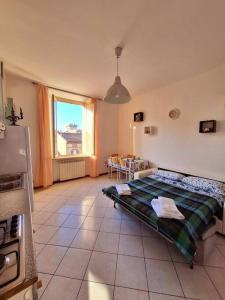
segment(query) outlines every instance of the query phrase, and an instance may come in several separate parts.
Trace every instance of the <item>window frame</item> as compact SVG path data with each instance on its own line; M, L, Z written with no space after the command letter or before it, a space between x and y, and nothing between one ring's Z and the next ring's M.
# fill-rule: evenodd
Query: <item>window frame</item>
M57 119L56 115L57 113L57 109L55 109L55 104L58 102L62 102L77 105L82 106L84 109L85 105L83 101L72 100L52 94L52 130L53 134L52 143L53 158L54 160L67 159L74 158L89 157L89 155L83 153L79 154L71 155L58 155L56 154L57 142L57 136L56 138L57 132L57 125Z

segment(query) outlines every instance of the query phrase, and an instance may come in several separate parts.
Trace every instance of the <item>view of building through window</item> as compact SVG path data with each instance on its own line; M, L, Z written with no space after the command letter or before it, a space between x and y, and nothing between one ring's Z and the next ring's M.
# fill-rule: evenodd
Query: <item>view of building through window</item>
M66 156L73 155L82 154L82 124L83 106L81 105L64 102L58 101L55 104L55 128L56 140L55 147L56 147L55 151L57 156Z

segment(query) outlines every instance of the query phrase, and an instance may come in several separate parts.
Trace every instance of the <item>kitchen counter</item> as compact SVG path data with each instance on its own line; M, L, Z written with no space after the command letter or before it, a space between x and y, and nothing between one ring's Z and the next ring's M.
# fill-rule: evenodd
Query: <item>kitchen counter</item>
M17 285L10 288L2 293L0 288L0 299L3 300L7 299L11 297L29 286L33 284L38 280L37 273L35 257L35 252L33 242L33 233L31 220L31 216L30 203L28 198L28 194L26 189L17 190L8 192L0 193L0 220L5 219L13 215L24 214L25 218L25 224L24 228L25 236L25 280ZM14 197L14 193L16 193L16 197Z

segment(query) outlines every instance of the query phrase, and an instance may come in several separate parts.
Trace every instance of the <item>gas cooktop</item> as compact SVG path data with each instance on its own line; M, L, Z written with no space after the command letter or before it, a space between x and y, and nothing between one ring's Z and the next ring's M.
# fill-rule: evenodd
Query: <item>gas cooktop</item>
M13 287L17 285L25 280L25 265L24 230L24 215L15 215L5 220L0 220L0 294L6 290Z

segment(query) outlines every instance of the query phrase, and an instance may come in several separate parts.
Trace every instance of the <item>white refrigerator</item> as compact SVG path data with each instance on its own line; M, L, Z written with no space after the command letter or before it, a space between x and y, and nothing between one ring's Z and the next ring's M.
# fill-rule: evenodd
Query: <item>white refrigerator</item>
M32 171L31 154L30 141L29 128L25 126L26 127L20 126L7 126L4 134L4 138L0 139L0 175L11 175L20 173L24 175L29 193L29 197L31 209L33 210L33 178Z

